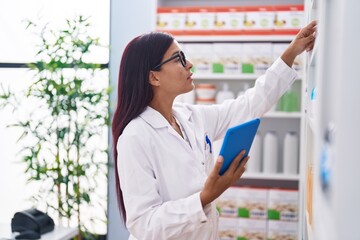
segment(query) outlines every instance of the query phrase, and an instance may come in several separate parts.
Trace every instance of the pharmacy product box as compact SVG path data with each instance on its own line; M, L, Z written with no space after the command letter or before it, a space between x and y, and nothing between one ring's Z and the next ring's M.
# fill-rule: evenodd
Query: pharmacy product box
M214 43L213 46L213 52L214 50L212 69L213 73L238 74L241 74L242 70L241 58L242 54L242 44L240 43Z
M237 240L244 240L261 239L265 240L266 239L266 235L267 221L265 220L245 219L239 218L238 221L238 225L237 230L238 228L237 236Z
M193 64L192 72L200 74L211 74L212 72L212 68L213 48L213 44L211 43L186 43L188 44L184 44L184 51L188 60Z
M285 240L283 239L290 240L297 240L298 238L298 222L288 222L280 221L268 220L267 233L267 240Z
M237 199L239 194L240 188L238 187L231 187L224 191L222 195L217 199L216 204L217 209L221 217L235 217L235 219L238 215L238 203Z
M195 34L203 32L203 33L207 33L208 31L212 31L214 28L214 24L215 16L214 9L211 7L187 7L186 10L185 25L185 29L189 34L193 33Z
M222 240L237 240L237 233L238 219L236 218L232 218L220 217L219 220L219 225L218 229L219 239Z
M244 7L244 11L245 11L244 15L243 28L246 33L253 34L271 34L273 29L273 24L274 16L273 7L271 6L247 6L249 7Z
M267 209L268 195L268 191L267 189L255 188L250 188L240 187L238 193L238 217L244 218L259 219L266 219L267 217Z
M264 74L266 70L270 67L273 61L272 58L273 58L272 49L272 44L270 43L244 43L243 46L242 53L243 51L242 69L242 73L247 74Z
M284 5L282 6L274 6L274 29L276 34L295 34L303 27L304 23L304 6L302 5Z
M297 190L270 189L269 188L268 197L268 219L272 220L291 221L298 221L298 198L299 198Z
M244 13L244 9L240 7L215 7L214 26L215 34L236 34L243 30Z
M185 8L172 8L165 7L161 8L158 8L157 19L157 30L160 31L168 31L174 33L178 31L184 31L185 27L185 16L186 18Z

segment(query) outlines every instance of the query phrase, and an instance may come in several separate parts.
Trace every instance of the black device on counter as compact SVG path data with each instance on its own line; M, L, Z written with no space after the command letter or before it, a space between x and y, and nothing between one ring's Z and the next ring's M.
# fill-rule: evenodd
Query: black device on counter
M15 213L13 219L12 217L11 226L12 232L19 232L20 234L16 236L16 239L40 239L41 235L50 231L54 230L54 223L53 219L43 212L33 208Z

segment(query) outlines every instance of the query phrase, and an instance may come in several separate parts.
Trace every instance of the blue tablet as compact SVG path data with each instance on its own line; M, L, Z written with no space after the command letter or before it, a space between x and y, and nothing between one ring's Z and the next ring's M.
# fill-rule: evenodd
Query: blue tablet
M222 167L219 173L221 176L228 169L234 159L242 150L246 151L244 158L248 155L253 141L260 123L260 119L257 118L234 127L228 129L225 136L220 152L220 154L224 159Z

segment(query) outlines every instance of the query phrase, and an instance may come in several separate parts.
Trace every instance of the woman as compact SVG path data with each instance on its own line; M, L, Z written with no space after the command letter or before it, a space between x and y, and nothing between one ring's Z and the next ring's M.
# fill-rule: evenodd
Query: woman
M223 137L228 128L254 118L260 117L274 105L296 78L296 73L291 67L296 56L306 50L312 50L316 23L312 22L302 29L282 55L256 82L254 88L250 89L242 96L219 105L205 106L174 103L175 96L191 91L194 87L191 70L192 64L187 60L178 43L172 36L162 33L149 33L135 38L126 47L121 61L118 88L118 101L112 125L114 145L117 194L122 216L130 233L130 239L217 239L218 214L215 207L214 201L243 174L248 157L239 165L244 153L240 152L223 176L218 175L223 159L219 155L215 164L206 140L214 141Z

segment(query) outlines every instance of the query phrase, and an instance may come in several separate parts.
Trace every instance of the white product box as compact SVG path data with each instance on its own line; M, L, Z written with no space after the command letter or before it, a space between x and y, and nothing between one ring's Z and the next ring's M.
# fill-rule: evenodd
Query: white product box
M245 10L243 25L243 29L246 30L272 30L273 28L274 12L268 7L246 7Z
M263 74L271 65L273 61L272 47L272 43L245 43L244 45L243 43L243 48L242 73L259 74Z
M186 9L187 13L185 19L185 30L213 30L214 26L215 14L212 9L208 8L191 7Z
M272 49L273 55L273 61L275 61L278 57L282 56L281 55L289 45L290 44L274 43L275 44L272 44L273 51ZM299 55L295 58L295 59L292 67L297 71L299 75L301 75L303 70L303 54Z
M266 220L262 220L246 219L239 218L238 221L238 226L237 239L249 239L265 240L266 238L266 228L267 222Z
M219 229L218 227L219 239L222 240L237 240L237 233L238 219L236 218L228 218L220 217L219 220Z
M282 240L286 239L287 240L297 240L298 238L298 223L296 222L290 222L276 221L270 220L268 221L267 234L267 240Z
M239 191L238 192L238 217L244 218L261 219L266 219L267 217L267 210L268 194L268 190L266 189L248 188L241 187Z
M170 30L168 31L177 30L184 30L185 28L185 20L186 14L183 9L177 8L160 8L158 9L157 20L157 30L161 31L165 31Z
M273 189L269 189L268 196L269 200L268 201L268 219L274 220L289 221L298 221L298 198L299 198L297 190L285 190Z
M235 219L238 215L238 203L237 199L239 194L240 189L237 187L230 187L218 198L216 202L216 206L218 210L221 217L235 217Z
M187 43L186 45L185 43L183 48L186 56L189 61L193 64L193 69L191 70L195 73L204 74L211 74L212 72L212 68L213 48L213 44L209 43Z
M244 16L244 12L241 8L235 7L219 7L215 8L215 14L214 19L215 17L214 24L214 29L217 30L242 30L243 28Z
M214 55L213 58L213 68L212 66L213 73L238 74L241 74L242 70L241 58L242 54L242 44L238 43L214 43L213 46Z
M275 11L274 18L274 29L279 30L298 30L303 27L304 23L304 8L301 4L296 6L278 6L274 7Z

